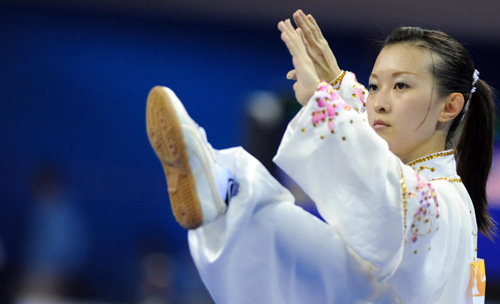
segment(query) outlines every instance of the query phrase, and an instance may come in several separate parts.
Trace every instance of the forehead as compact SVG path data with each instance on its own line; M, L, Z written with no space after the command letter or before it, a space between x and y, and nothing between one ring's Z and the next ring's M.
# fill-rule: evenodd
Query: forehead
M377 75L387 73L410 72L418 75L427 76L431 74L430 72L432 68L433 60L436 60L429 50L421 47L407 44L401 43L387 46L382 49L378 56L373 69L373 74Z

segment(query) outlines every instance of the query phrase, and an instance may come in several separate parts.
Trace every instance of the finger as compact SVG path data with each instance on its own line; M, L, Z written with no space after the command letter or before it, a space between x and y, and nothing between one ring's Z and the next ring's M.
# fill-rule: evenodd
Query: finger
M306 50L310 57L311 56L311 52L309 44L304 35L302 30L299 28L297 28L296 31L301 39L306 49Z
M295 29L291 23L290 19L286 19L284 23L286 28L286 32L288 37L298 52L302 51L303 49L305 52L305 48L300 37L295 30Z
M301 10L300 9L298 10L293 14L293 18L295 23L298 28L299 26L300 12Z
M294 56L293 45L292 46L286 33L287 32L282 32L281 37L282 41L284 42L286 46L289 51L289 52L292 57Z
M277 26L280 31L283 32L284 30L284 23L283 21L279 21Z
M305 37L303 31L299 28L297 28L296 31L298 35L299 36L306 47L308 46L308 42Z
M316 30L317 33L320 38L324 39L323 35L322 34L321 30L316 21L314 17L310 14L309 15L308 13L307 18L311 23Z
M291 70L287 73L286 78L289 80L297 80L296 75L296 74L295 70Z
M298 10L294 15L294 19L298 27L302 30L305 37L310 43L315 42L315 37L312 30L312 27L307 24L306 21L305 14L300 10Z
M288 37L291 39L293 39L293 37L295 34L296 36L295 31L289 19L288 19L284 21L280 21L278 24L278 29L283 33L287 33Z
M295 32L295 30L290 20L291 19L286 19L284 23L288 31L293 32Z
M319 34L318 33L319 27L315 26L303 12L301 12L300 16L307 28L311 31L312 35L316 41L319 41L320 37L321 38Z
M289 51L293 58L292 61L296 69L297 68L296 64L307 62L311 60L303 43L300 37L295 30L291 23L289 19L285 20L286 21L278 23L278 27L282 33L281 36L282 39L285 43Z
M297 52L297 47L293 42L289 34L289 31L287 27L283 21L281 21L278 23L278 27L281 32L281 38L287 47L291 55L294 56Z

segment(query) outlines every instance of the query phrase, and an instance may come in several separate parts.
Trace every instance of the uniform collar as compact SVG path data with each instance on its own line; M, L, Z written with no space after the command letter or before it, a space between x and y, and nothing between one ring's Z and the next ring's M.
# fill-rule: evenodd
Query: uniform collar
M447 150L428 155L410 162L406 164L411 167L421 176L430 181L433 180L445 179L454 182L461 182L460 178L457 174L456 169L456 163L454 155L455 151L453 150Z

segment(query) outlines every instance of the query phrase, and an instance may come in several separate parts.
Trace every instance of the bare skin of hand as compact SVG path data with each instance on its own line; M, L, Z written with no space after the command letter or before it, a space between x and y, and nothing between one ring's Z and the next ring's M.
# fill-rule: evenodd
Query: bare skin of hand
M301 37L306 49L314 64L317 74L321 80L332 81L342 72L333 53L322 33L313 16L309 14L307 17L302 10L297 10L293 15L294 20L298 28L296 30ZM296 79L295 70L291 70L287 75L287 79Z
M295 71L296 81L293 87L296 98L301 105L306 105L308 101L314 93L320 81L312 60L307 51L302 39L294 28L289 19L278 22L278 28L281 32L281 39L283 40L292 56L292 60Z

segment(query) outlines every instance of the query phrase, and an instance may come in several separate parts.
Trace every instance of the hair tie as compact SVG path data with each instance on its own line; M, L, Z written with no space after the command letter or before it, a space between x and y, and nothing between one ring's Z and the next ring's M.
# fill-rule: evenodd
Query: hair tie
M479 71L475 69L473 75L473 79L471 93L466 103L465 104L463 111L465 113L467 112L470 106L470 104L471 98L473 93L476 92L476 88L475 85L479 79ZM463 115L461 121L463 122L465 118L465 115Z
M479 74L480 74L478 70L476 68L473 74L473 80L472 84L473 86L471 90L471 94L475 92L476 92L476 88L475 85L479 79Z

